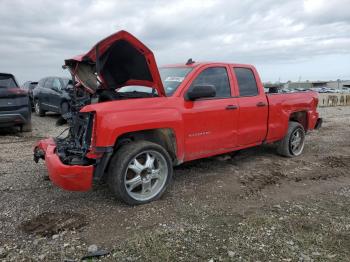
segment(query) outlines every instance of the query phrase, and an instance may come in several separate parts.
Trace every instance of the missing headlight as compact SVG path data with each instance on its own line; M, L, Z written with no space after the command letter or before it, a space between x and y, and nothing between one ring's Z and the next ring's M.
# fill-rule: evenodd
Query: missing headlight
M73 165L87 165L91 164L91 160L90 160L85 157L91 145L91 142L93 130L94 118L95 114L92 112L87 113L78 113L73 116L70 124L69 131L67 136L63 138L56 138L57 148L56 146L56 151L61 160L64 164Z

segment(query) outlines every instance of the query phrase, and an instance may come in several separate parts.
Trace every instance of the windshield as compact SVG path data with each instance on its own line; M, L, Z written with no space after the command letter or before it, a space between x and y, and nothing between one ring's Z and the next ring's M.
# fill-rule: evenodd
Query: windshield
M0 88L14 88L18 87L18 86L12 75L2 74L0 76Z
M177 89L179 86L183 81L190 71L192 71L192 68L188 67L167 67L169 68L164 67L159 69L163 85L167 96L171 96Z

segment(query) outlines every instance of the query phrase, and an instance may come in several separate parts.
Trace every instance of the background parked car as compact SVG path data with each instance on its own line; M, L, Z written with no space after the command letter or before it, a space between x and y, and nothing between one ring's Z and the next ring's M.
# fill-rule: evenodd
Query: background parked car
M33 94L35 113L40 116L44 116L47 111L59 113L63 115L69 111L70 96L69 95L69 89L72 88L72 82L69 78L55 77L45 77L39 81L37 87L33 90Z
M4 127L19 126L22 131L26 132L31 131L31 107L29 97L27 91L20 88L15 78L12 74L0 73L0 127Z
M37 86L38 82L28 81L27 81L21 86L22 89L27 90L31 103L32 109L34 109L33 91L33 89Z

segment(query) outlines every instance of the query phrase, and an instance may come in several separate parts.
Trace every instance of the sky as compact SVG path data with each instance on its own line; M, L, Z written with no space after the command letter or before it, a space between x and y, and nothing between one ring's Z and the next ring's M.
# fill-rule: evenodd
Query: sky
M133 34L153 51L159 66L172 63L185 63L189 57L196 61L217 61L252 64L256 66L264 82L291 81L350 79L350 0L229 0L224 1L204 0L169 1L135 0L124 1L120 0L62 0L58 1L30 0L0 0L0 72L13 73L21 83L28 80L34 81L46 76L69 76L61 67L65 59L87 52L96 42L119 30L126 30Z

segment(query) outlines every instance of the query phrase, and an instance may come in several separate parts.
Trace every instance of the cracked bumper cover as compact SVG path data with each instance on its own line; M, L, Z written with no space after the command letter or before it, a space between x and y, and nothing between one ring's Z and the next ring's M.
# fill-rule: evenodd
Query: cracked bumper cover
M86 166L74 165L67 165L63 164L58 156L55 152L56 145L55 141L51 138L48 139L40 140L36 145L34 149L34 160L37 162L40 158L44 159L47 167L50 179L55 185L63 189L71 191L87 191L91 189L92 185L94 169L93 165Z

